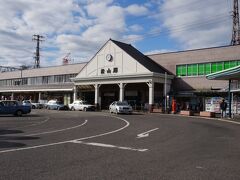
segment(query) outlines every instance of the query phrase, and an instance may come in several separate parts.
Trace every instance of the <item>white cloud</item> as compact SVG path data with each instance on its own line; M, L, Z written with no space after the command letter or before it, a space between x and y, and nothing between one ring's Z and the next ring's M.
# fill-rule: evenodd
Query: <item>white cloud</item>
M133 4L131 5L126 8L126 12L131 15L140 16L141 16L145 15L149 13L147 8L144 6L139 5L135 4Z
M163 25L169 30L164 32L167 34L169 33L172 38L178 41L181 45L183 49L188 49L199 48L209 46L214 46L226 44L226 39L229 39L230 43L231 33L231 28L230 9L226 0L220 0L217 2L214 0L199 1L193 0L184 0L180 1L176 0L165 0L162 6L160 6L160 13L158 17L162 17Z
M70 52L72 57L76 62L89 60L109 38L123 41L127 43L135 43L143 40L144 38L158 36L159 34L163 36L170 35L171 38L178 41L182 49L197 48L201 47L222 45L226 40L231 38L231 23L229 14L230 10L229 6L225 0L221 0L217 1L213 0L200 1L194 0L151 0L144 4L131 4L125 7L120 4L117 4L117 0L37 0L5 0L0 2L0 20L1 24L0 29L0 65L9 65L13 66L26 65L34 65L34 59L33 59L36 43L32 39L32 34L39 34L45 36L45 41L41 43L41 66L60 64L63 57Z
M39 34L45 36L45 41L41 43L41 66L61 64L62 59L66 53L70 52L75 61L76 62L89 60L106 41L110 38L119 40L126 37L124 34L128 32L130 38L134 37L140 40L140 36L133 33L140 30L140 26L136 24L129 29L126 26L126 11L128 16L136 16L145 15L148 11L146 7L134 4L125 8L120 5L118 5L112 0L65 0L64 2L61 0L38 0L5 0L0 2L0 20L1 24L0 29L0 50L0 65L4 65L19 66L23 64L26 65L34 65L34 61L33 57L35 52L36 42L32 42L32 34Z
M143 54L147 55L158 54L170 52L174 52L174 50L166 49L162 49L158 50L154 50L148 51Z
M125 35L123 36L123 40L124 42L129 44L133 44L139 41L143 40L144 37L141 35L129 34L131 35Z
M143 30L143 27L141 25L135 24L130 26L129 25L129 29L134 32L138 32Z

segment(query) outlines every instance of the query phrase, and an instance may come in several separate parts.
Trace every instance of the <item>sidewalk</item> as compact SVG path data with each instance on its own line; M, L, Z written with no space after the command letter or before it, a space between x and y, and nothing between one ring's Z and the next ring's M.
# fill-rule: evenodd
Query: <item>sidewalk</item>
M240 122L240 115L234 115L233 119L231 120L235 121Z

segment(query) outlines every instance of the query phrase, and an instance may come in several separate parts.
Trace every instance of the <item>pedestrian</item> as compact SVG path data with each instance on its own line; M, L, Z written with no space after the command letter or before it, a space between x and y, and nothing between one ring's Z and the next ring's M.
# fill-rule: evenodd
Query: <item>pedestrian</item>
M225 118L226 116L227 103L226 103L224 99L223 99L221 103L220 104L221 114L221 118Z

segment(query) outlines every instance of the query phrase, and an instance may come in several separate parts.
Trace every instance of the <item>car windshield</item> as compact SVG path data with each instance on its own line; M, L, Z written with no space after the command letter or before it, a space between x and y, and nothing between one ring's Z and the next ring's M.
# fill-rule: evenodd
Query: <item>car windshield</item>
M56 104L62 104L62 102L58 101L57 100Z
M120 106L127 106L129 104L126 102L117 102L116 104Z

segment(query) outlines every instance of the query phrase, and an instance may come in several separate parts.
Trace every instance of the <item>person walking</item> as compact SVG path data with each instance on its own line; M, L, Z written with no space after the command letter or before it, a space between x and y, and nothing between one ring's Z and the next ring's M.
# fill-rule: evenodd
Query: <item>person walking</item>
M223 99L221 103L220 104L221 114L221 118L225 118L226 116L227 103L226 103L224 99Z

